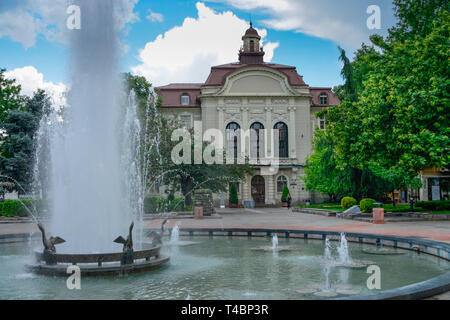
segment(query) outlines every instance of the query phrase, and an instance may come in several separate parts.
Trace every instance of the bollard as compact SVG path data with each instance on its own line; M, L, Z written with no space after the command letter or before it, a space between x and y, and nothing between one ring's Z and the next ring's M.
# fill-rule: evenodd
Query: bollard
M203 219L203 207L194 207L194 218L197 219Z
M376 224L384 224L384 208L374 208L373 211L373 223Z

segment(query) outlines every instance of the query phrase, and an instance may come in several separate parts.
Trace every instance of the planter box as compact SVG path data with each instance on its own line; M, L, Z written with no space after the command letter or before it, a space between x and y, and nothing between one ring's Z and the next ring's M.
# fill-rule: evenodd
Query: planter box
M229 208L239 208L239 204L229 203Z

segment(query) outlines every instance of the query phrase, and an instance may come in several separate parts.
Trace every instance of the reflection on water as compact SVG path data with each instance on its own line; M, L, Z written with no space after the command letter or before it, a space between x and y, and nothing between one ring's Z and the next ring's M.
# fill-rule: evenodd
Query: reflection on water
M325 242L299 239L279 240L279 245L299 246L299 251L280 252L276 255L253 251L250 248L270 245L272 239L260 238L196 237L183 240L195 240L196 244L189 246L168 246L163 250L171 256L171 261L166 267L150 273L115 277L81 278L81 290L67 290L66 279L32 275L25 270L24 265L31 262L31 253L34 248L39 248L39 242L6 244L0 245L0 299L187 299L231 299L242 300L265 299L308 299L314 296L297 293L299 289L318 287L343 287L347 285L363 293L371 293L366 287L367 276L366 269L342 269L330 267L326 273L322 264L325 248ZM448 271L450 267L449 263L431 256L407 251L405 255L393 256L369 256L371 260L381 268L382 276L382 289L386 290L426 280ZM353 259L367 260L367 254L363 253L361 244L348 243L348 249Z

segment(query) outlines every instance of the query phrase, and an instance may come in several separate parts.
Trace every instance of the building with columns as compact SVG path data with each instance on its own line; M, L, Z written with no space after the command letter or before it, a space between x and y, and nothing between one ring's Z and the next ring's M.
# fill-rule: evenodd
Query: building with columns
M257 205L279 205L284 185L288 184L294 204L303 203L307 200L318 201L322 199L321 195L307 191L301 178L306 158L312 150L312 138L316 128L324 129L325 121L316 117L317 113L330 106L338 105L339 101L330 88L309 87L298 73L296 67L264 62L264 51L260 44L261 39L256 30L251 25L242 38L243 45L239 52L239 62L210 67L212 71L204 83L176 83L157 88L162 100L162 114L179 120L182 125L191 129L196 121L201 121L203 131L210 129L219 129L222 133L227 154L237 155L243 152L248 156L254 169L254 174L237 183L239 202L253 199ZM278 165L272 166L268 156L278 154ZM227 203L228 194L216 195L217 202L222 198ZM248 139L241 139L246 134Z

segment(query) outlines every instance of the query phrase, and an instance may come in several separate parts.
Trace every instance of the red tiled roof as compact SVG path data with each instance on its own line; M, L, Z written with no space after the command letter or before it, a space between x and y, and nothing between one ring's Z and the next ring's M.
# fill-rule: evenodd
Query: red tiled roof
M205 86L223 86L228 76L232 73L239 70L256 66L270 68L278 71L286 75L291 86L307 86L303 80L302 76L298 74L295 67L277 64L265 63L266 64L251 65L236 63L220 65L211 68L211 72L208 78L204 84L200 83L176 83L163 86L157 88L158 92L162 99L162 107L171 108L188 108L192 107L196 108L201 107L198 97L201 92L201 88ZM312 95L312 106L324 106L320 104L320 95L325 92L328 96L328 103L326 106L335 106L340 104L340 100L335 96L330 88L310 87L310 91ZM181 96L187 93L190 97L190 104L186 106L181 104Z
M268 63L260 64L249 64L231 63L212 67L211 72L209 76L204 85L205 86L224 86L227 76L236 71L247 68L256 67L264 67L274 69L286 75L291 86L307 86L307 84L303 81L303 77L298 74L295 67L277 64Z
M312 95L312 106L323 106L325 105L320 104L320 96L322 93L326 93L328 97L328 103L326 106L336 106L340 104L340 101L338 97L333 93L331 88L314 87L310 87L310 91Z
M185 83L187 84L176 83L163 86L156 88L158 93L162 99L162 107L169 108L178 108L182 107L185 108L200 107L200 102L198 98L200 94L200 89L203 84L195 83ZM184 94L188 94L190 98L190 105L182 105L181 100L181 96Z

